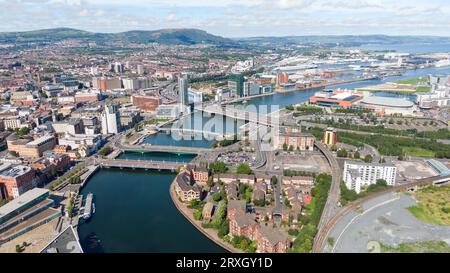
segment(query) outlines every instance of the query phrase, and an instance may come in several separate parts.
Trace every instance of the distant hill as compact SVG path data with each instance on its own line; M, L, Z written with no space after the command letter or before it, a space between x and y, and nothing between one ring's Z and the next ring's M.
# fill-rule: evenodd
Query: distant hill
M57 28L53 29L46 29L33 31L17 32L4 32L0 33L0 43L16 43L21 44L25 43L46 42L52 42L70 39L79 39L87 41L93 41L103 43L109 41L119 41L135 43L155 43L166 44L189 45L202 44L229 45L236 44L233 40L214 35L202 30L196 29L165 29L150 31L130 31L118 33L96 33L69 28Z

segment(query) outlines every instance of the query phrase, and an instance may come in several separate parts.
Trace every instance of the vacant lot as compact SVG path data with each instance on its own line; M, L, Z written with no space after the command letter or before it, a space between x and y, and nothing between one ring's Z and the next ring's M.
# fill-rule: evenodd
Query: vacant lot
M442 241L430 241L426 242L420 242L402 243L397 246L391 246L383 244L380 244L382 253L450 253L450 246L446 242Z
M431 158L435 157L435 153L432 151L418 147L402 147L402 149L408 156L417 157L424 157Z
M412 214L420 220L426 223L442 225L450 225L450 186L434 187L436 186L429 186L413 194L418 201L418 205L407 208Z

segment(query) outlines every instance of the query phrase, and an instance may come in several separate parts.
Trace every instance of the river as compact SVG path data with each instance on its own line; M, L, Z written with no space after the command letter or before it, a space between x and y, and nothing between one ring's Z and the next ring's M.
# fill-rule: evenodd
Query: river
M117 170L101 170L93 176L82 191L83 196L92 191L95 196L96 212L88 223L82 224L79 228L80 241L85 252L225 252L223 249L208 239L186 220L177 210L170 199L169 186L175 175L170 173ZM286 93L277 93L271 96L261 97L253 99L249 102L255 106L268 105L276 105L281 108L287 105L304 102L318 90L311 90ZM450 74L450 67L444 68L431 68L407 71L403 76L335 86L328 88L354 88L391 81L423 76L430 74ZM158 145L178 145L196 147L208 147L212 145L213 141L188 137L180 141L176 141L169 135L160 133L146 139L144 143ZM130 159L176 161L188 162L192 157L173 154L149 153L127 153L120 157ZM237 126L232 121L224 119L224 124L229 124L231 129L225 129L229 132L233 132ZM377 95L392 96L392 94L381 93ZM210 119L206 118L201 123L202 125ZM203 118L197 114L192 114L198 118Z

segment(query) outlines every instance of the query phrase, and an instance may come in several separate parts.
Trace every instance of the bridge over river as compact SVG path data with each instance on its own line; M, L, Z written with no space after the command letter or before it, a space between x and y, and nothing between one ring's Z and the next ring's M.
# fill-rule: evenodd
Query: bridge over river
M101 168L119 168L123 169L124 168L133 169L156 170L164 170L175 171L179 168L186 164L186 162L159 161L141 160L116 159L101 159L95 161L94 164L98 164Z
M212 148L198 147L173 146L153 145L147 145L143 144L141 145L118 145L118 148L124 151L135 152L163 152L179 154L190 154L194 155L207 153L212 151L213 149Z

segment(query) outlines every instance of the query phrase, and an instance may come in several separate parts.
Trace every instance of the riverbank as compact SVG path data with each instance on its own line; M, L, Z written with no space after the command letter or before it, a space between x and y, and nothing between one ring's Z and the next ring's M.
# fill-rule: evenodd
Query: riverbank
M175 179L170 186L170 196L175 206L182 215L195 227L203 234L218 245L232 253L243 253L243 251L232 246L226 243L219 238L215 229L206 229L201 226L202 221L198 221L194 219L192 211L188 208L186 204L183 203L177 198L175 190Z

